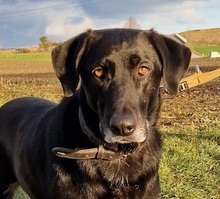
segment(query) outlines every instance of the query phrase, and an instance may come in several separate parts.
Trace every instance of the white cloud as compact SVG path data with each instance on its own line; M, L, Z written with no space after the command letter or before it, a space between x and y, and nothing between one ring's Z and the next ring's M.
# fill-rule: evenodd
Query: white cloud
M125 24L125 21L117 21L119 22L115 22L107 24L106 25L101 28L105 28L103 29L107 28L123 28Z
M194 8L189 8L187 9L186 9L180 12L177 16L177 22L180 23L186 24L187 23L192 23L201 22L205 19L204 18L201 14L200 16L198 13L197 14Z
M55 23L51 23L46 26L45 30L45 34L48 36L53 36L68 37L73 36L85 31L86 30L90 28L94 28L94 25L92 21L88 18L84 18L81 22L76 24L68 23L58 23L60 24Z
M93 21L89 18L88 18L84 12L78 4L73 4L70 9L68 9L63 12L57 12L57 10L52 11L48 14L45 16L47 20L47 22L45 28L45 34L50 37L54 37L56 36L60 38L66 38L71 37L80 33L90 28L94 28L95 26Z
M53 24L49 24L51 25L47 25L45 29L45 34L48 35L57 36L65 34L64 33L64 29L59 25Z
M126 20L130 17L134 17L144 30L145 29L154 28L160 32L169 34L173 32L186 30L188 27L193 28L219 27L219 14L218 10L220 7L219 0L202 0L198 1L192 0L166 0L162 1L142 0L110 0L112 1L102 0L85 1L78 0L74 1L68 0L52 0L48 1L44 0L3 0L0 4L0 41L3 41L4 46L32 45L39 42L39 38L43 35L48 36L50 40L58 41L62 41L78 34L89 28L95 29L108 28L117 28L124 27Z

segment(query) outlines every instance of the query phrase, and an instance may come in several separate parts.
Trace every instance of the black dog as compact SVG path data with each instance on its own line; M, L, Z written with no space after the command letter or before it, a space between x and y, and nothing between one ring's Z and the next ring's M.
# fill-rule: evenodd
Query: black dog
M46 100L34 98L22 98L13 100L0 108L0 198L11 198L15 187L19 184L32 199L111 199L116 198L125 199L139 199L143 198L153 199L160 198L160 188L158 174L158 168L160 156L161 140L156 128L160 105L160 82L162 75L167 92L173 95L177 93L179 81L183 76L188 67L191 53L188 48L151 30L149 31L122 29L112 29L108 30L88 31L62 44L54 49L52 53L52 58L55 71L62 84L64 92L66 96L59 105L53 103Z

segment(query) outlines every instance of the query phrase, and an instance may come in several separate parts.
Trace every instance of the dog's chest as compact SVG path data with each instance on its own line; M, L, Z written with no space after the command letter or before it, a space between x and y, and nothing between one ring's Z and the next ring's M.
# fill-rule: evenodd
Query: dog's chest
M119 199L117 198L124 199L122 198L130 199L134 199L139 195L141 188L140 176L142 175L143 169L143 165L139 164L136 163L140 161L118 160L114 160L116 161L104 161L100 162L94 161L90 162L84 161L81 165L81 169L89 172L87 173L94 181L90 184L95 187L93 189L98 189L95 185L98 181L102 187L104 191L103 194L105 195L105 199L109 198Z
M125 187L117 188L111 190L111 197L109 198L120 199L131 199L140 198L140 194L139 185L134 185L136 186L129 186Z
M57 185L59 188L59 192L60 198L66 198L64 199L75 198L77 194L78 199L84 198L97 199L124 199L122 198L130 199L134 199L140 192L140 185L138 181L138 174L140 171L138 167L135 172L127 162L122 161L106 162L104 161L100 163L96 161L79 161L79 171L74 171L81 173L80 181L75 178L71 173L67 173L59 169L57 173L58 180L57 181ZM84 175L81 175L83 171Z
M101 183L99 183L94 180L93 182L88 182L76 185L69 183L64 186L59 187L59 191L58 192L53 198L62 199L73 199L71 198L83 199L87 198L92 199L138 199L142 198L141 195L143 194L138 184L136 185L124 185L123 187L117 186L118 187L112 186L107 186Z

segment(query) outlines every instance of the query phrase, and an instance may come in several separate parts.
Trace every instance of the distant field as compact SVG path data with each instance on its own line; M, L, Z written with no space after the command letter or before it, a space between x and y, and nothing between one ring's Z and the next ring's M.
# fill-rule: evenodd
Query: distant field
M5 62L36 62L40 61L41 62L47 61L51 61L51 58L50 53L46 52L47 53L0 53L0 61Z
M191 45L190 47L193 52L203 57L208 57L210 52L219 52L220 54L220 45L198 45L194 44L196 45Z
M187 43L191 45L192 44L212 45L220 45L220 36L219 38L220 32L220 28L214 28L212 29L207 29L195 30L191 30L184 32L180 33L186 40L187 38Z
M207 57L209 52L214 51L220 52L220 28L216 28L212 29L207 29L195 30L191 30L184 32L180 33L180 35L184 37L187 41L187 45L191 48L193 52L202 56Z
M178 94L174 99L164 99L163 102L159 125L164 142L163 147L162 158L160 166L160 175L163 199L219 199L220 191L220 96L220 77L206 84ZM57 102L61 101L63 94L60 84L53 71L50 59L50 53L44 54L32 54L12 55L14 56L0 54L0 106L9 100L17 97L28 96L42 97ZM195 59L191 61L191 66L199 64L203 72L220 68L220 59ZM14 199L22 199L26 198L24 192L18 191ZM188 74L194 73L193 68L191 68Z

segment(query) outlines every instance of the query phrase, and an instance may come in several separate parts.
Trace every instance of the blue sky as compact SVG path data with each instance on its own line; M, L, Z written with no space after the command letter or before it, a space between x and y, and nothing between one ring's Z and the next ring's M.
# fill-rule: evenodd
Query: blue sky
M131 0L0 0L0 48L4 48L36 46L39 42L39 37L46 35L49 40L60 42L76 35L90 28L94 29L113 28L119 28L124 27L126 20L130 17L135 18L140 25L141 29L146 29L155 28L159 33L168 34L195 29L220 28L220 4L219 0Z

